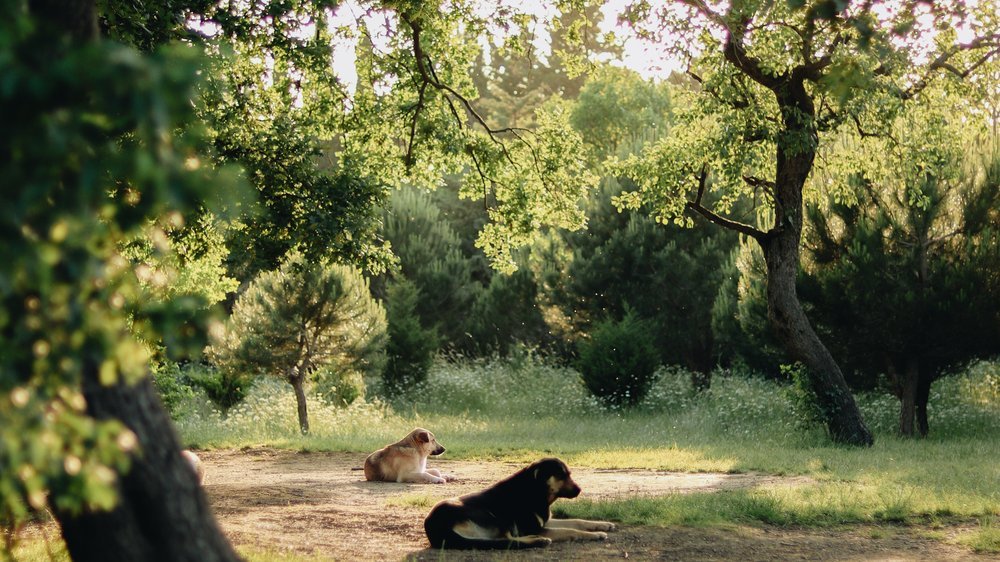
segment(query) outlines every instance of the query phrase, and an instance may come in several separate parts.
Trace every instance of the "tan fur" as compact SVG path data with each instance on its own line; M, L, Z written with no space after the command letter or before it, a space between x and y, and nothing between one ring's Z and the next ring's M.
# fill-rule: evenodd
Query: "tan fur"
M442 454L445 449L436 440L435 436L426 429L417 428L401 440L372 453L365 459L364 470L366 480L373 481L422 483L443 483L454 478L449 475L442 475L438 470L426 468L427 456Z
M613 531L617 528L614 523L599 521L593 521L577 519L548 519L541 536L547 537L554 541L591 540L606 540L608 531Z
M199 457L193 452L189 450L182 450L181 454L196 474L198 483L202 485L205 475L205 469Z

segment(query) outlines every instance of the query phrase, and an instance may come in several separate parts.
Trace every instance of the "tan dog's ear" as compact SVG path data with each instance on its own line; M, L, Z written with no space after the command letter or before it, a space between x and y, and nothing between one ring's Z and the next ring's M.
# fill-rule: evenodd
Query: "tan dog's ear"
M426 443L430 442L430 434L425 431L421 431L423 432L418 432L416 436L417 441L422 443Z

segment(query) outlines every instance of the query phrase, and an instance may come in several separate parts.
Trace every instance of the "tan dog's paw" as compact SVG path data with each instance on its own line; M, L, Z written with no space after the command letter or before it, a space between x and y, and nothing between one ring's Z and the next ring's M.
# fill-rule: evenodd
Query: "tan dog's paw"
M617 530L616 524L609 522L600 522L600 524L596 526L596 530L603 531L608 531L608 532Z
M431 475L430 478L430 482L432 483L439 484L443 484L447 482L447 480L443 477L439 477Z
M454 482L460 480L457 476L452 474L442 473L441 476L443 478L448 482Z
M598 540L603 541L607 540L608 536L606 532L594 532L593 534L595 535L594 540Z

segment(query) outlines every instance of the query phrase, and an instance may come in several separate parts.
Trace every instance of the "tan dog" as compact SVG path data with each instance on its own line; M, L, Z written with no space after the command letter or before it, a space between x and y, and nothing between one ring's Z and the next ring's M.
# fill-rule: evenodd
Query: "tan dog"
M203 483L205 472L204 467L199 457L192 451L186 449L181 451L181 454L195 473L199 484Z
M418 427L401 440L372 453L365 459L364 470L366 481L377 481L421 483L443 483L454 478L448 475L442 475L437 469L426 469L427 456L442 454L446 449L436 441L435 436L428 430Z

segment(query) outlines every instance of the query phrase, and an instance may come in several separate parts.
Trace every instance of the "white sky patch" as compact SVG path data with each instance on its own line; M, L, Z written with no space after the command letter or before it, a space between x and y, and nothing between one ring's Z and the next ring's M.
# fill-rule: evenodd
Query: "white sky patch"
M619 24L618 19L633 0L611 0L603 5L601 9L603 19L599 26L601 33L614 33L623 43L622 61L612 61L613 64L633 70L645 79L661 80L667 78L673 71L682 71L687 66L680 59L670 52L665 42L654 42L637 36L627 24Z
M601 8L602 21L597 25L601 33L614 33L623 46L621 59L607 62L633 70L645 79L660 80L667 78L672 72L683 72L687 65L686 59L698 54L690 51L682 58L677 51L693 49L695 45L681 45L677 36L665 30L656 30L661 36L655 41L639 37L628 23L618 23L619 17L633 0L609 0ZM355 92L358 80L356 65L356 47L360 36L359 25L366 29L376 51L386 51L398 28L396 16L390 11L369 10L359 5L357 0L344 0L328 20L333 37L331 66L335 74L351 95ZM547 29L548 24L559 15L558 9L550 3L513 0L482 0L476 6L475 15L488 22L493 15L508 15L516 12L528 14L532 18L531 41L539 60L546 62L551 50L551 39ZM923 38L917 45L910 45L912 62L922 65L928 61L933 47L933 37L937 35L931 10L927 5L919 4L916 24ZM495 24L487 26L488 33L478 40L485 59L489 63L490 44L499 45L509 36L522 31L512 21L507 29ZM966 43L974 38L981 23L972 18L964 22L952 22L960 43ZM901 8L898 0L875 3L873 11L880 21L890 20ZM976 11L982 0L965 0L969 13ZM201 31L213 35L218 32L207 24L194 24ZM391 88L391 83L375 85L376 89ZM308 25L304 25L300 32L309 34Z

